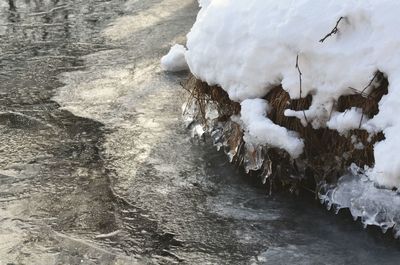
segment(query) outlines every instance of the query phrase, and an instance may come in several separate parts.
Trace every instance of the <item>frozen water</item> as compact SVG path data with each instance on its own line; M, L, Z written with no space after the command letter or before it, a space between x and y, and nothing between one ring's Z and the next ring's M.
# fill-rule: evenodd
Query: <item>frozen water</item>
M341 209L348 208L356 221L359 217L365 226L374 225L381 227L384 233L390 228L394 228L396 238L400 236L400 194L397 192L380 188L373 182L366 177L363 171L358 169L353 165L350 173L340 178L336 186L331 186L327 184L322 185L319 196L322 203L324 203L329 210L332 208L337 212Z

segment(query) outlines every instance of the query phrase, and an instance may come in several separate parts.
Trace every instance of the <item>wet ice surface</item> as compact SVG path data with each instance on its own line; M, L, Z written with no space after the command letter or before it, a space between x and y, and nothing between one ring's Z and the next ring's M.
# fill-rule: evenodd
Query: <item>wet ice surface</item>
M0 264L170 264L174 263L199 264L344 264L397 264L400 256L398 243L372 230L364 230L347 215L336 216L324 210L315 201L276 194L273 198L266 197L263 189L255 187L227 163L224 155L215 151L211 144L193 142L181 119L181 97L179 82L185 78L185 73L170 76L159 69L159 60L174 42L183 42L185 34L190 28L197 10L196 2L188 0L76 1L21 1L0 1L0 140Z

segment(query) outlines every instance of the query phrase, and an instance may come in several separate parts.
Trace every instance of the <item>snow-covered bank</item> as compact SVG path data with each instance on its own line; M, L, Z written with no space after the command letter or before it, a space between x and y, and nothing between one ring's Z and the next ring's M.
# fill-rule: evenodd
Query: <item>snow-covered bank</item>
M386 139L376 144L374 149L375 165L368 172L368 176L379 184L389 187L400 187L400 157L395 154L400 147L396 134L400 128L400 118L396 115L400 107L400 59L396 55L400 45L400 38L396 31L399 20L400 3L388 0L384 1L371 0L365 1L313 1L309 0L291 1L253 0L249 1L231 0L201 1L202 8L192 29L188 36L186 58L192 74L211 85L220 85L229 95L232 100L241 102L246 100L265 97L275 85L281 85L292 99L304 98L308 95L312 95L312 103L306 110L285 110L285 116L300 118L304 124L310 123L315 129L328 127L341 133L360 127L372 135L382 131ZM389 92L379 103L379 114L370 117L362 114L361 109L350 108L343 113L338 113L336 105L340 97L360 93L367 97L378 85L375 79L378 71L383 72L389 82ZM252 113L259 109L248 107L242 113L242 117L253 117L245 122L245 130L268 118ZM266 139L267 125L264 130L258 130L257 140L263 139L265 144L271 145L271 139ZM293 153L288 146L276 143L271 146L279 146L295 157L299 154ZM294 135L288 131L280 136L290 142Z
M200 120L207 125L202 128L195 127L197 133L210 133L216 145L225 149L230 159L249 170L258 171L264 179L278 175L298 184L302 176L313 176L317 185L324 183L320 196L322 201L337 208L348 208L366 224L378 225L385 229L400 226L395 207L387 202L397 200L398 194L389 189L400 188L400 157L396 155L400 145L397 135L400 129L400 117L396 115L400 107L400 59L397 54L400 47L400 39L396 26L400 21L397 15L400 10L400 4L394 1L360 0L350 1L340 0L316 1L306 0L294 1L252 0L248 1L232 0L198 1L201 8L196 22L187 37L186 51L182 46L176 46L163 60L164 69L171 70L166 66L187 65L182 63L183 55L194 77L206 83L189 83L195 107L192 111L198 110ZM348 168L352 163L357 165L362 174L347 175ZM231 104L221 104L220 100L227 101L226 97L216 97L215 92L222 88ZM240 104L239 111L225 113L223 109L235 108L232 104Z

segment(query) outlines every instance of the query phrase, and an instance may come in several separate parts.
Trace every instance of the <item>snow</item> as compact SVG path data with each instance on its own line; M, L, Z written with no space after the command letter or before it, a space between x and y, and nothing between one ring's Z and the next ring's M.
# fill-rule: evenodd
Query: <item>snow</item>
M327 123L327 127L333 130L337 130L342 135L347 133L351 130L360 128L364 124L365 124L367 119L366 118L362 113L362 109L356 108L351 108L351 109L345 112L333 112L331 117L329 121Z
M270 146L280 148L286 150L293 158L297 158L303 151L304 145L303 141L299 138L295 132L289 131L283 127L275 124L265 116L269 108L267 101L262 99L246 99L241 104L241 118L243 122L245 131L244 139L245 141L261 145L266 144Z
M292 100L312 94L312 103L309 109L302 111L286 110L285 115L299 118L304 125L309 121L314 128L327 127L345 135L349 130L358 128L361 120L361 110L353 108L338 114L335 104L340 96L353 94L366 88L364 92L369 93L376 85L372 80L377 71L383 72L389 81L389 93L379 102L379 113L370 120L362 119L362 128L372 134L382 131L387 139L374 146L375 166L367 172L370 178L380 185L400 187L400 156L396 155L400 147L400 138L396 136L400 128L400 83L400 37L398 33L400 2L389 0L300 0L296 1L288 0L214 0L210 1L200 0L201 9L194 25L187 37L187 51L182 47L170 52L164 60L163 66L174 66L183 64L183 53L191 71L195 76L211 85L219 85L228 92L231 99L243 103L242 119L246 127L248 140L285 149L294 157L300 156L302 148L302 140L291 132L272 123L264 114L268 107L268 102L257 100L264 97L272 87L281 84ZM300 82L298 72L302 73ZM169 59L178 57L182 60ZM334 32L335 24L338 30Z
M208 6L211 2L213 0L198 0L199 4L200 7L204 8Z
M386 139L374 145L375 165L373 169L369 170L367 173L370 178L380 184L389 187L400 187L400 166L399 159L398 150L400 150L399 126L393 126L384 130ZM392 113L395 115L397 113Z
M163 56L161 60L161 66L164 70L174 72L188 70L188 66L185 58L186 48L182 45L177 44L173 46L172 46L170 50L167 55Z

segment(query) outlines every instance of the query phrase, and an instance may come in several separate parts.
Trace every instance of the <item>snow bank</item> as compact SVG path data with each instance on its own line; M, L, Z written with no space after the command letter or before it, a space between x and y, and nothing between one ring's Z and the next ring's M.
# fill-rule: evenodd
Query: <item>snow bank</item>
M280 0L218 0L206 1L202 0L200 4L202 8L192 29L188 35L186 59L193 74L211 85L217 84L227 91L231 99L240 102L245 109L242 113L242 118L250 136L257 141L283 148L296 157L301 151L301 140L284 129L275 125L261 114L267 110L267 102L245 100L264 97L273 86L281 84L293 100L312 94L312 106L307 110L299 112L289 110L284 114L302 119L304 123L310 122L314 128L327 127L337 130L341 133L359 127L361 110L351 109L344 113L335 113L335 103L340 96L354 94L356 90L368 93L374 88L373 75L379 70L387 76L389 83L389 93L379 102L379 113L370 120L362 120L362 127L371 133L384 132L386 140L377 144L374 150L376 165L369 173L370 178L383 185L400 187L400 157L396 154L400 147L400 139L396 135L400 128L400 82L400 37L398 33L400 2L391 0ZM261 104L265 109L261 112Z
M177 45L172 46L170 50L167 55L163 56L161 60L161 66L164 70L168 71L175 72L186 70L188 69L188 66L185 57L186 50L184 46L176 44Z

